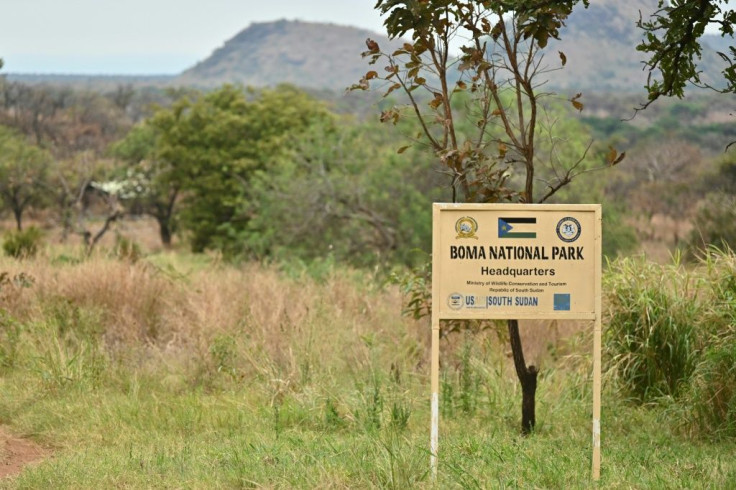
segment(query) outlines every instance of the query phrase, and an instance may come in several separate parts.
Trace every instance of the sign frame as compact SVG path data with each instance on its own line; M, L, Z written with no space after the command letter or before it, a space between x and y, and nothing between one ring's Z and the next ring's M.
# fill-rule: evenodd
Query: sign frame
M598 482L600 475L601 354L602 344L602 327L601 323L602 301L601 279L602 271L602 209L600 204L479 204L433 203L432 290L431 387L430 469L433 482L437 479L439 439L439 348L441 320L464 319L485 319L492 320L515 319L540 319L585 320L593 322L593 400L592 435L592 479ZM498 237L517 238L535 238L537 233L517 232L511 237L509 232L516 223L537 223L535 218L519 216L546 213L566 216L571 214L585 217L586 228L593 222L593 265L586 264L586 272L592 272L590 288L582 307L571 307L568 303L567 310L555 311L531 308L527 311L517 308L489 308L474 310L462 308L447 308L443 302L454 300L444 297L442 270L448 268L442 257L443 232L447 238L447 223L443 222L443 213L455 219L454 230L456 239L476 239L480 247L487 246L475 235L478 229L477 216L490 213L498 219ZM557 234L561 242L577 241L581 226L574 217L559 219ZM559 227L567 219L572 220L570 240L560 234ZM514 223L509 228L496 213L512 214ZM548 253L543 247L541 253L537 249L535 257ZM472 257L478 259L485 258L485 252L482 257ZM565 264L559 265L564 271ZM578 253L582 259L582 249ZM492 301L487 297L488 305Z

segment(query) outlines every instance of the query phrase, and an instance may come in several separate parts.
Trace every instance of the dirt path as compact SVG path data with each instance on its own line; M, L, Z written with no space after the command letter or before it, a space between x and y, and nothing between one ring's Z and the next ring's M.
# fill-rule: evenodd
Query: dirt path
M4 427L0 426L0 478L3 478L19 474L26 465L33 462L39 461L48 455L48 451L29 440L20 438L14 436Z

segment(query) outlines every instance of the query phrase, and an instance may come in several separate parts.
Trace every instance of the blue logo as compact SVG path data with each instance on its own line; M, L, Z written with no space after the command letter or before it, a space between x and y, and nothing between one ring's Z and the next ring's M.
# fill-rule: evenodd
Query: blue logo
M570 311L571 307L570 306L570 293L555 293L554 296L553 307L554 311Z

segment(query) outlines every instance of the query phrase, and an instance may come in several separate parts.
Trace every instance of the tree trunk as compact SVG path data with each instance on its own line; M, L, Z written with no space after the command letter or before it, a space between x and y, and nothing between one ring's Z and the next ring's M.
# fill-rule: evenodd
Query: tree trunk
M72 214L70 208L62 204L61 211L62 215L61 219L62 223L62 233L60 239L61 243L66 243L69 235L72 231L73 227L73 219Z
M168 218L164 218L156 217L159 226L160 238L165 248L170 248L172 239L172 234L171 229Z
M18 208L14 208L13 211L16 223L17 231L21 231L22 229L22 209Z
M538 369L532 365L526 367L521 340L519 332L518 320L508 320L508 328L514 363L518 378L520 382L522 390L522 417L521 428L522 434L527 435L531 433L535 426L535 397L537 382Z
M170 194L168 200L165 204L158 202L153 204L153 208L148 211L148 214L154 217L158 223L161 241L165 248L170 248L173 236L172 224L172 220L174 213L174 208L176 203L179 190L178 186L174 188Z
M95 246L108 230L111 224L121 218L125 213L121 211L116 211L107 217L105 222L102 228L93 236L87 231L85 231L85 242L88 245L87 254L91 255L92 251Z

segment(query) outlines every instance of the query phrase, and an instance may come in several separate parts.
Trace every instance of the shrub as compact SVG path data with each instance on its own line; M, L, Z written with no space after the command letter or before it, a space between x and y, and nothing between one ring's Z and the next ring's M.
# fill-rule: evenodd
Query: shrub
M42 238L42 231L35 227L30 227L26 229L8 233L3 243L3 249L7 255L17 258L26 258L35 256L39 248Z
M139 260L143 255L141 248L136 242L123 236L117 236L115 246L113 252L115 256L120 260L128 261L133 263Z
M639 244L638 239L634 230L624 219L625 216L623 208L620 204L612 203L605 203L603 209L603 253L605 257L613 258L627 254L631 252L637 248Z
M0 309L0 368L9 368L15 366L18 355L18 349L22 328L21 324L16 319L12 317L4 311Z
M712 246L736 249L736 196L723 192L708 194L704 203L699 206L694 222L695 226L691 233L688 241L690 248L695 251Z

